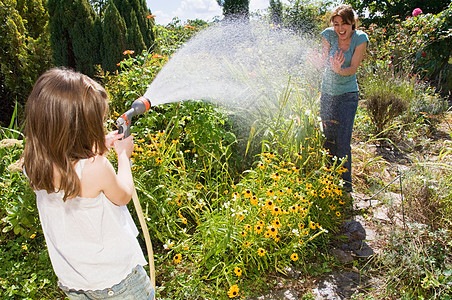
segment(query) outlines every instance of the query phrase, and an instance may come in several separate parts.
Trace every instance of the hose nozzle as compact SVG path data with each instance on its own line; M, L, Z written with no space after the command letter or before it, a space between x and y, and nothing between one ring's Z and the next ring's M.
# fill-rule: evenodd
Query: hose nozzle
M130 133L131 120L133 116L144 113L144 112L148 111L151 106L151 101L143 96L141 96L132 103L132 108L123 114L117 119L116 123L118 127L118 133L124 133L124 138L129 137Z

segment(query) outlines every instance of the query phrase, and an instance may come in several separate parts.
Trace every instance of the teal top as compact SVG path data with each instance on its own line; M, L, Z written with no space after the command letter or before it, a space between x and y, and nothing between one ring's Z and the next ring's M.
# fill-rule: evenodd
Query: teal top
M323 75L321 91L324 93L335 96L350 92L358 92L358 87L356 74L345 76L333 72L330 66L330 61L328 58L327 62L327 66ZM352 36L349 48L344 54L345 60L342 66L342 68L350 67L353 54L357 46L365 42L369 41L367 34L359 30L355 30ZM321 34L327 41L330 44L329 57L334 56L336 51L340 51L338 44L338 36L332 27L331 27L324 30Z

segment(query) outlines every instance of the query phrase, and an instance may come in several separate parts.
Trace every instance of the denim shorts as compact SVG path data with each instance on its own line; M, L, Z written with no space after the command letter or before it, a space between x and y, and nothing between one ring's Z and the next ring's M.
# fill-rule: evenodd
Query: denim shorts
M150 280L143 267L139 265L133 269L131 273L123 280L119 283L110 288L102 290L90 291L85 291L69 289L63 286L59 286L71 300L105 299L124 300L154 300L155 292L151 284Z

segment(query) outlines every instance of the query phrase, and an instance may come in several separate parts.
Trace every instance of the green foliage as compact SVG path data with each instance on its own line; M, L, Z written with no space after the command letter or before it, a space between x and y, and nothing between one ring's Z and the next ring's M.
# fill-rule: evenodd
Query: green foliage
M390 298L396 296L405 295L406 299L449 299L452 295L452 291L450 287L452 283L452 262L450 254L452 245L450 242L450 233L444 230L430 231L420 224L411 226L403 231L394 231L389 238L388 243L384 250L385 255L380 256L376 262L377 266L385 273L385 282L384 287L386 291L380 296Z
M30 234L26 236L19 236L7 235L0 233L0 259L2 263L0 266L0 298L5 299L65 299L65 296L57 286L57 279L50 265L50 260L45 245L44 237L40 234Z
M452 39L450 27L452 23L451 13L452 9L450 6L448 9L436 15L428 14L422 14L416 17L410 17L402 21L395 16L392 23L383 27L373 24L369 25L366 31L369 36L369 56L364 64L368 66L367 69L379 70L383 72L397 76L400 74L409 74L418 76L422 80L428 80L432 86L436 86L443 95L447 95L451 84L449 79L450 69L449 59L451 54L451 45Z
M40 74L50 66L51 62L50 44L47 25L48 19L48 15L45 9L42 1L26 1L6 0L0 2L0 38L0 105L2 108L0 115L0 125L6 126L5 122L9 121L14 109L15 102L19 103L20 112L35 81Z
M2 139L0 142L0 153L2 157L2 162L0 166L0 177L1 181L0 190L0 201L2 209L0 212L0 222L2 225L2 232L7 232L12 231L16 234L26 236L38 231L39 225L36 208L34 192L29 188L27 180L23 174L21 168L21 161L19 160L23 150L23 145L22 141L14 139Z
M170 23L165 26L160 25L155 27L156 35L156 41L159 46L161 54L169 56L179 49L189 38L204 28L209 25L205 21L199 20L188 20L184 25L181 20L176 17Z
M218 4L223 7L223 14L225 17L225 19L236 18L248 18L249 14L249 0L217 0Z
M331 1L322 1L294 0L289 0L290 5L286 6L284 10L283 18L283 22L284 26L297 31L304 34L315 36L317 36L323 28L324 24L323 16L326 14L328 8L331 4Z
M421 8L424 13L436 14L447 8L450 4L450 0L401 0L397 1L387 0L382 0L378 1L372 0L345 0L344 2L351 5L355 9L356 9L362 17L366 12L370 15L364 21L366 25L373 23L375 23L381 26L391 25L393 16L398 16L403 19L412 15L412 11L416 8Z

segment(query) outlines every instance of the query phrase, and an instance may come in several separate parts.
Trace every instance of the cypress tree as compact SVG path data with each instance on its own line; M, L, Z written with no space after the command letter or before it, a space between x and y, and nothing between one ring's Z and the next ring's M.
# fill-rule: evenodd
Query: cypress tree
M132 11L130 21L131 22L127 30L127 34L128 48L135 51L136 54L140 53L147 48L146 47L146 46L143 40L143 39L138 23L137 18L134 11Z
M223 14L225 18L226 19L237 18L248 19L249 15L249 0L217 0L218 3L223 6Z
M94 75L94 68L96 45L94 33L94 22L95 14L92 8L86 0L48 0L48 7L50 18L50 24L51 42L55 64L72 68L90 76Z
M280 25L282 24L283 8L282 4L280 0L270 0L270 9L271 13L270 18L271 18L271 22L276 25Z
M121 16L113 1L110 1L106 8L104 16L104 20L102 28L103 41L102 50L102 66L105 70L109 71L113 71L117 70L117 64L121 61L123 57L123 53L126 49L127 43L126 36L127 32L126 25L124 20Z

